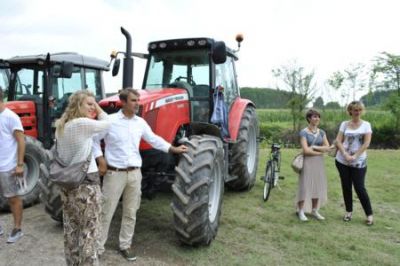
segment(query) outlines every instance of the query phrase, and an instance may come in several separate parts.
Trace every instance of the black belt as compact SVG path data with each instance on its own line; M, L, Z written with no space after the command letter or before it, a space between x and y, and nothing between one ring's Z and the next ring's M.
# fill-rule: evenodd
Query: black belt
M107 169L112 171L121 172L127 172L135 170L140 169L140 167L132 167L122 168L118 168L111 166L107 166Z

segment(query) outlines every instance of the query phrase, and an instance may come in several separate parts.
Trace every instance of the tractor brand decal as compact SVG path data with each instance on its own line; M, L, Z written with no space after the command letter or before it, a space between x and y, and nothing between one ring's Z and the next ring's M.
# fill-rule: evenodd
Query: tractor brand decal
M171 96L161 99L160 99L155 102L155 107L154 105L154 101L151 105L150 109L157 108L158 108L167 104L169 104L175 102L186 100L188 100L188 95L186 94L180 94Z

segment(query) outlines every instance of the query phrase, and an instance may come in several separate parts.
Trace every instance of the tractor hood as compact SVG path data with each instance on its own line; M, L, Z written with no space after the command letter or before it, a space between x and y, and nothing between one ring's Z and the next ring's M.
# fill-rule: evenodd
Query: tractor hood
M139 101L140 109L144 111L151 110L169 104L181 101L188 101L188 92L184 89L180 89L172 88L170 89L162 89L142 90L138 90L140 96ZM118 111L122 105L120 100L118 94L105 98L98 103L108 113L112 113Z

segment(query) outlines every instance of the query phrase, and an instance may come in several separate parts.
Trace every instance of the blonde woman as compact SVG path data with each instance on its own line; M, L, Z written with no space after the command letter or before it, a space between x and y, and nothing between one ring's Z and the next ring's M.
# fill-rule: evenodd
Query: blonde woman
M367 168L367 155L366 151L370 144L372 136L372 131L370 123L361 119L362 114L365 109L364 105L359 101L352 101L347 107L348 114L352 117L349 121L345 121L341 123L338 134L336 138L336 143L338 150L335 162L341 179L342 189L345 204L346 212L343 218L345 222L351 221L353 208L352 187L353 186L364 210L366 217L366 225L373 225L373 214L369 196L365 187L365 179Z
M100 225L99 220L99 216L101 211L100 200L101 194L98 170L93 154L92 156L87 176L81 185L77 188L69 190L63 189L61 195L63 202L64 249L66 258L67 265L98 265L97 246ZM96 102L93 94L86 90L82 90L76 92L69 97L69 102L67 107L61 118L57 122L56 129L57 151L61 159L65 162L75 163L86 159L91 153L93 143L92 138L94 134L107 130L110 126L110 122L106 120L107 116ZM98 120L91 119L95 114L98 118Z
M327 202L327 181L324 164L323 153L329 151L331 147L330 147L325 133L322 129L318 128L320 121L320 113L313 109L309 109L306 114L306 119L308 123L307 127L300 131L300 142L304 157L303 169L300 173L296 200L297 208L297 214L300 221L309 221L305 213L311 213L312 216L318 220L326 220L319 212L319 209Z

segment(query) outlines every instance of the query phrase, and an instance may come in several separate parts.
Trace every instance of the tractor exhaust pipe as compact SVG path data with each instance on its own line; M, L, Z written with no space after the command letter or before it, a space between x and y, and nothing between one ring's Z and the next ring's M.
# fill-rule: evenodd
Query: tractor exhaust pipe
M126 40L126 49L125 56L123 60L123 89L128 88L133 88L133 79L134 61L132 55L132 41L130 33L122 27L121 26L121 31L124 36L125 36Z

